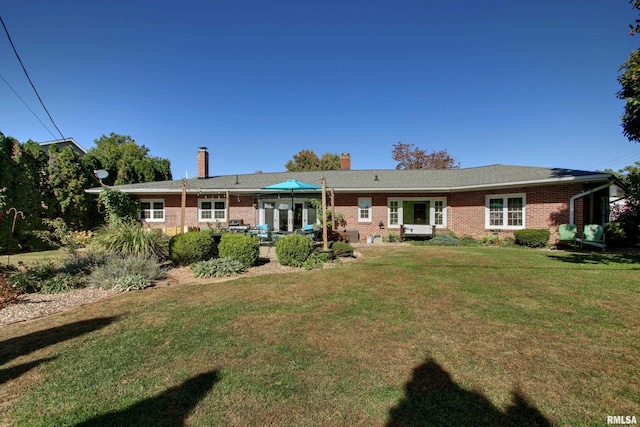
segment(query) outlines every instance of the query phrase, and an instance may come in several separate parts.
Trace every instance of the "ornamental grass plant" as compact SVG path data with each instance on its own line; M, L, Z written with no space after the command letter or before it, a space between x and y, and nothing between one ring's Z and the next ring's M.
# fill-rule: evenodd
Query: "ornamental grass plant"
M91 241L91 245L109 253L117 253L123 255L131 255L152 256L162 260L168 258L168 248L169 238L161 232L161 230L149 228L136 221L123 221L125 220L111 223L98 229Z

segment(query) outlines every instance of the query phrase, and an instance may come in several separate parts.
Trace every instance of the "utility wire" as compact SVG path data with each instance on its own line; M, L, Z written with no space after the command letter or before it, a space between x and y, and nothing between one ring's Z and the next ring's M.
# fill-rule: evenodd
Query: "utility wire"
M13 92L22 102L25 106L42 125L52 136L54 139L58 139L42 121L38 116L29 106L25 101L9 83L3 76L4 75L0 74L0 79L2 79Z
M636 151L631 152L612 159L604 162L599 165L604 166L614 166L618 164L620 164L624 162L635 161L634 159L637 159L639 154L640 154L640 150L636 150Z
M54 121L44 103L40 96L25 67L17 51L13 42L6 26L0 15L0 22L2 25L8 38L10 44L22 68L24 73L27 78L37 97L40 103L47 114L51 122L54 126L60 135L61 139L65 139L62 133Z

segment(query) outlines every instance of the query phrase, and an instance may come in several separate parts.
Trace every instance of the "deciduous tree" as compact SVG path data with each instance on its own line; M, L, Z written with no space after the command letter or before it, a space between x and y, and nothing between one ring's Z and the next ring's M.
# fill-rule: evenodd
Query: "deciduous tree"
M631 141L640 142L640 50L634 50L627 59L620 69L621 73L618 77L618 81L621 85L621 89L617 94L618 99L625 101L624 112L622 118L622 122L623 134ZM636 19L636 25L630 25L630 34L633 35L640 32L640 20ZM640 10L640 0L632 0L630 2L636 10Z
M428 155L425 150L415 147L414 149L414 144L408 144L399 142L393 145L392 156L393 160L398 162L396 169L459 169L460 165L446 150L433 151Z
M340 157L338 154L327 152L320 159L314 151L305 149L293 156L293 159L288 161L285 166L288 171L293 172L327 170L336 170L340 169Z
M149 156L149 149L143 145L139 146L130 136L119 135L111 132L109 136L103 135L94 141L96 146L87 151L83 161L87 167L94 170L103 169L109 172L109 176L102 181L106 185L120 185L136 183L168 180L172 179L169 159Z
M60 209L61 216L69 228L73 230L88 229L98 224L100 219L97 210L95 196L87 194L84 190L98 185L95 178L89 170L82 165L82 161L76 152L71 147L67 147L58 152L53 146L49 151L48 174L48 179Z

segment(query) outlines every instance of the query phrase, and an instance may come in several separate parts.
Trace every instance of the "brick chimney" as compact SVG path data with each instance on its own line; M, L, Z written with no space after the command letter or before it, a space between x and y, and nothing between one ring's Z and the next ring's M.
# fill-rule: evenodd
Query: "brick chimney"
M200 178L209 178L209 155L206 147L199 147L197 158L198 176Z
M351 168L351 158L349 153L342 153L340 157L340 169L343 170L350 170Z

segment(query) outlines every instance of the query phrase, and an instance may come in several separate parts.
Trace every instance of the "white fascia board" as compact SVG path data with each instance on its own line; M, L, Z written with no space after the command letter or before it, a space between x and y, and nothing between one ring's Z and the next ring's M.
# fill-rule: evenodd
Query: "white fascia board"
M416 192L420 191L437 192L449 192L490 189L505 188L528 186L538 186L548 184L559 184L559 183L604 181L611 178L607 173L600 175L593 175L585 177L577 177L551 178L538 180L518 181L498 183L458 186L429 188L427 187L407 187L397 188L393 187L381 188L340 188L332 187L341 192Z

